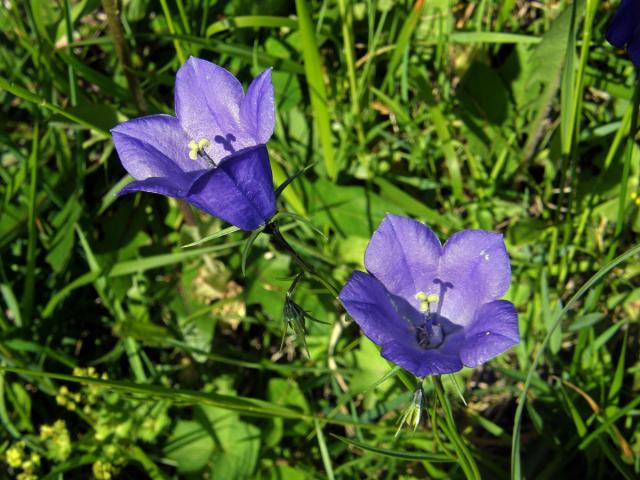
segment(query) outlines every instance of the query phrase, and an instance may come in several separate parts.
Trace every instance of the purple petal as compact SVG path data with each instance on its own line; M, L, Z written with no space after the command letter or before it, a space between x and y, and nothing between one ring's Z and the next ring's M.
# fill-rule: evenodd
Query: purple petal
M640 2L637 0L623 0L616 12L605 35L608 42L617 47L621 48L631 41L631 38L640 20Z
M154 177L172 177L179 176L186 172L199 170L207 167L200 161L194 161L189 158L189 138L183 130L175 117L164 115L151 115L127 121L118 125L111 131L116 149L123 165L130 175L139 180Z
M244 230L252 230L263 224L272 217L276 209L272 175L269 159L266 147L261 146L241 151L228 158L216 168L206 172L195 181L185 199L197 207L234 225Z
M140 191L159 194L176 198L182 198L186 193L194 177L198 174L182 174L169 178L149 178L138 181L134 181L126 185L123 189L118 192L118 196Z
M440 289L440 314L454 323L463 326L470 323L478 307L485 303L501 298L509 287L511 275L509 257L501 234L481 230L465 230L452 235L444 246L437 279Z
M394 341L383 344L381 352L382 356L403 368L418 377L435 374L443 374L452 373L460 370L463 366L459 357L456 351L449 351L441 349L422 349L415 342L409 343Z
M236 77L222 67L201 59L192 57L177 71L175 89L175 103L176 113L181 125L193 141L207 140L209 144L204 150L217 163L234 152L257 144L251 135L242 128L240 118L240 104L243 98L243 89Z
M640 68L640 24L636 28L635 32L628 44L628 52L631 59L636 68Z
M243 126L253 137L258 144L266 144L271 137L273 133L275 122L274 93L271 78L271 68L264 71L254 79L240 105L240 116Z
M409 323L401 318L394 308L389 297L382 284L374 277L364 272L354 271L352 275L340 293L338 297L349 314L371 340L379 345L395 339L404 338L409 342L413 337Z
M419 292L438 293L432 281L436 275L442 249L439 240L433 232L423 224L409 218L387 214L371 238L365 254L365 263L367 270L380 280L388 291L403 298L416 308L419 303L414 296Z
M504 300L500 300L484 304L478 310L473 321L465 333L465 340L460 352L461 359L465 366L475 367L498 355L519 342L519 334L517 313L513 304Z

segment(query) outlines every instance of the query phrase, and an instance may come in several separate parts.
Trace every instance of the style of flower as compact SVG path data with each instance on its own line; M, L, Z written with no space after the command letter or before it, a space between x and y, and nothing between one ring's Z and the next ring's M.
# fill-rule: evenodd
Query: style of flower
M623 48L626 46L630 57L636 68L640 68L640 0L622 0L622 1L616 12L606 33L606 40L617 48Z
M456 372L464 366L475 367L498 355L519 342L517 313L512 303L500 299L508 289L511 275L509 258L501 235L483 230L464 230L455 234L442 246L435 234L424 224L408 218L389 214L383 220L369 242L365 256L365 265L369 273L355 271L341 291L339 299L367 337L380 346L382 356L419 377Z
M112 130L113 140L123 166L135 180L124 187L119 194L144 191L181 199L244 230L252 230L267 222L274 214L276 209L272 175L266 144L272 135L275 121L273 88L271 80L271 69L267 69L255 78L245 94L239 81L226 69L207 61L192 57L177 71L175 87L175 105L176 117L161 114L146 116L121 123Z

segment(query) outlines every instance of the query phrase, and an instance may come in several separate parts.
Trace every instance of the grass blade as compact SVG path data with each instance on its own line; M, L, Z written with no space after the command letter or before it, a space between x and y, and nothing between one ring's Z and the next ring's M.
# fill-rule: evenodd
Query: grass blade
M640 252L640 243L606 264L583 285L571 298L564 307L557 315L551 327L547 332L543 341L528 371L525 383L522 391L520 395L514 419L514 424L512 438L511 463L511 476L512 480L518 480L522 478L522 471L520 453L520 442L523 411L525 406L528 392L531 385L533 376L555 330L564 316L584 294L588 292L590 288L599 282L614 268ZM620 411L625 410L632 405L636 404L635 399ZM593 438L593 434L588 437L590 442ZM584 446L588 439L585 439L581 445ZM638 402L640 402L640 398L637 398Z
M333 434L330 435L349 445L365 451L383 456L406 461L413 461L442 462L456 462L456 459L442 454L436 454L417 452L409 452L378 447L373 446L337 435Z
M304 62L305 75L307 81L313 114L322 148L326 172L330 179L336 181L338 172L334 154L327 94L324 82L324 76L316 37L308 4L305 0L295 0L302 43L302 50Z
M213 234L191 243L182 246L181 248L187 248L199 245L214 239L221 238L232 234L241 230L235 226L230 226L219 231Z
M321 454L323 464L325 468L326 475L329 480L334 480L335 478L332 466L331 459L321 427L317 419L314 422L315 429Z
M32 150L28 161L30 177L28 204L28 231L27 260L24 292L22 302L23 313L22 320L26 326L30 325L33 309L35 282L36 256L36 246L37 234L35 221L36 211L37 177L39 150L39 124L36 122L33 129L32 138Z
M383 81L383 90L390 84L404 55L422 12L424 4L424 0L416 0L416 1L409 15L405 21L396 40L392 55L386 70L387 72Z

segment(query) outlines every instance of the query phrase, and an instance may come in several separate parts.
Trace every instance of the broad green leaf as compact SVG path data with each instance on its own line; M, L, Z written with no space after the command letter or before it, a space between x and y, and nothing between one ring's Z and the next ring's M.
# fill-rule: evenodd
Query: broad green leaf
M210 432L200 423L196 421L186 420L179 420L173 430L164 449L164 454L170 459L176 462L178 472L182 474L190 474L200 472L209 463L215 448L215 442Z

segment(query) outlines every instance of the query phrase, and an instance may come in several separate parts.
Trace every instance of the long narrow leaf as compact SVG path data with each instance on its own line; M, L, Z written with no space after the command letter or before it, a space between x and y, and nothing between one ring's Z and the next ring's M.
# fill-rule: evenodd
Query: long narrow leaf
M332 134L331 129L327 94L324 82L324 76L315 33L309 8L306 0L296 0L296 5L299 21L299 27L302 40L302 45L305 73L314 116L322 148L326 171L329 177L335 181L337 177L338 171L334 156Z
M574 294L561 311L557 315L551 327L547 332L540 348L537 353L533 362L529 368L524 386L519 398L518 406L515 413L512 439L511 462L511 476L512 480L518 480L522 478L522 473L520 453L520 445L522 418L528 392L531 385L533 376L555 330L559 325L564 316L575 304L579 300L595 285L599 282L614 268L640 252L640 243L605 265L595 274ZM583 445L592 439L593 434L582 442ZM631 405L636 405L635 401L627 405L624 410Z

